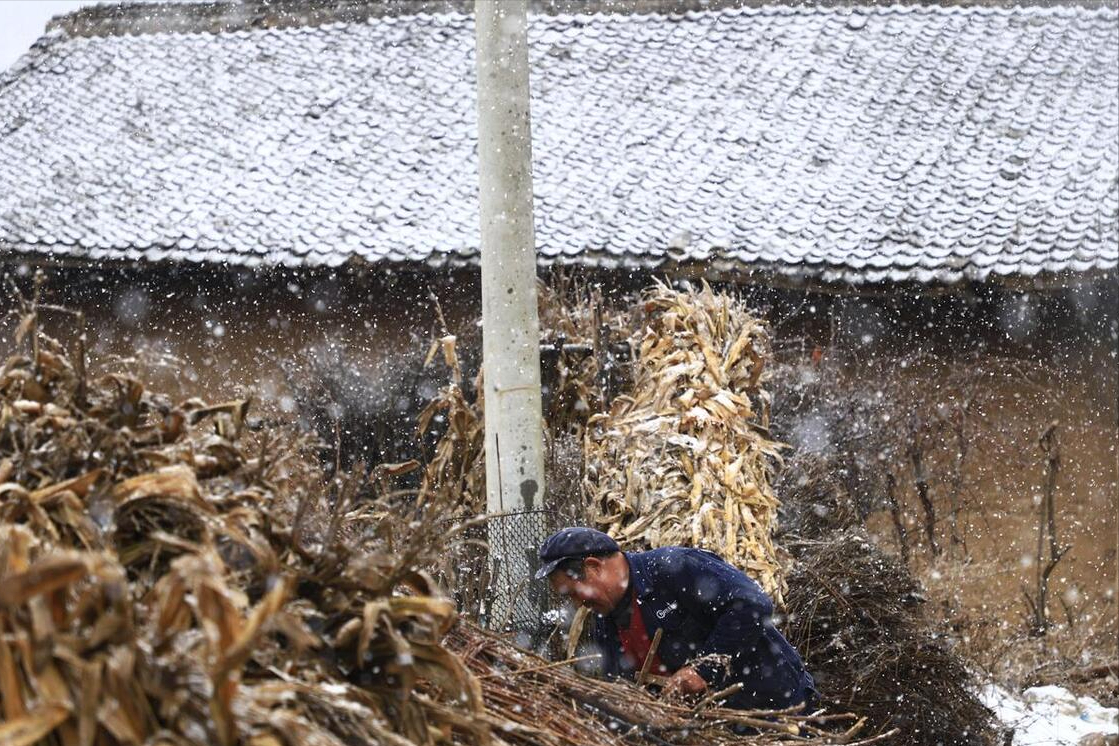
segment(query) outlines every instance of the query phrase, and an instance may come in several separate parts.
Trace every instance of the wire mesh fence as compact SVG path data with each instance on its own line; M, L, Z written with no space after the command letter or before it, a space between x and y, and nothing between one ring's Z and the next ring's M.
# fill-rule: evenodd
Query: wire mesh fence
M486 524L489 548L489 559L491 582L489 604L483 621L492 629L510 629L529 632L540 625L549 600L549 587L546 582L535 580L534 576L540 565L538 553L540 543L554 528L554 515L546 511L535 510L494 516Z
M538 555L540 543L551 533L559 528L561 520L556 512L548 510L526 511L488 516L485 521L468 529L465 539L456 545L450 560L456 576L453 586L457 602L465 614L477 619L487 628L513 633L533 647L554 630L554 624L547 621L548 610L559 606L546 581L533 579L540 566Z

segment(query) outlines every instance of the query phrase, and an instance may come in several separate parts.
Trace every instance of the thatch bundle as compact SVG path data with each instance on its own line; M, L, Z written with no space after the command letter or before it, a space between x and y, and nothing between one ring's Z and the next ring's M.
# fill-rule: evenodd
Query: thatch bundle
M586 489L595 521L627 547L682 545L711 549L752 576L780 604L785 588L781 566L772 538L779 504L770 487L770 476L781 446L768 438L768 396L762 386L768 339L765 326L736 299L705 286L700 290L677 290L658 284L644 295L645 322L632 337L635 354L632 393L615 398L609 412L591 419L586 441Z
M557 524L585 523L586 504L583 496L585 431L589 418L606 410L609 402L618 391L629 387L629 339L632 321L630 305L624 295L615 302L602 287L559 273L548 283L538 283L541 344L543 411L545 420L546 470L549 509L554 512Z

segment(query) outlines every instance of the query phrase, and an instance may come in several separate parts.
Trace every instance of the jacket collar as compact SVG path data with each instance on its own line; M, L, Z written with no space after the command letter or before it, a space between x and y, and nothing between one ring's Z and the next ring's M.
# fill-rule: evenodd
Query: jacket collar
M645 552L625 552L624 555L628 561L630 583L636 596L640 598L646 598L654 592L652 585Z

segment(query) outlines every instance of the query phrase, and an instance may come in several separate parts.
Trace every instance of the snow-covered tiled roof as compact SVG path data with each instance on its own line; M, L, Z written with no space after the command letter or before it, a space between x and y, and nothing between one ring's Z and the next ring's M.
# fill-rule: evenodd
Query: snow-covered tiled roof
M950 7L795 8L774 6L664 15L533 16L530 24L537 239L540 262L669 269L692 264L725 273L757 271L819 281L935 283L1113 270L1119 258L1119 18L1115 9ZM334 266L350 261L459 265L477 262L478 246L474 39L470 16L447 14L373 18L367 22L284 29L72 38L55 30L0 80L0 251L81 262L109 260L212 262L246 266Z

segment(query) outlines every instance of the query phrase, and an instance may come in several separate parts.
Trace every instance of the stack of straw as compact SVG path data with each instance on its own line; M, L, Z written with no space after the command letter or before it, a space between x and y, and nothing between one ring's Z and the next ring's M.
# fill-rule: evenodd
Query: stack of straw
M770 478L781 446L767 437L769 396L761 386L769 339L764 325L737 300L704 285L700 291L678 291L659 284L645 293L645 321L631 339L635 352L632 394L615 398L609 412L592 418L587 431L585 487L595 521L625 547L692 546L712 550L756 579L780 605L786 588L773 537L779 504L770 487Z
M448 636L447 645L460 654L482 682L483 697L490 712L500 712L505 720L500 734L512 744L530 746L602 746L622 744L668 746L756 746L834 744L862 745L887 741L897 735L897 730L869 734L864 720L849 713L803 713L794 708L780 712L734 710L720 707L721 692L714 692L694 702L665 701L630 683L599 681L579 675L564 661L551 663L513 646L508 640L469 624L460 624ZM749 736L737 734L735 730L751 732Z

